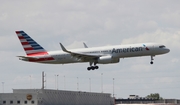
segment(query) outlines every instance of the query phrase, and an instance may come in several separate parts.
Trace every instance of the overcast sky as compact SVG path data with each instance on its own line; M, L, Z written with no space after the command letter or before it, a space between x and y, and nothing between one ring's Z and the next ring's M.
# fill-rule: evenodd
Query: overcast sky
M126 98L131 94L135 94L144 97L151 93L160 93L161 97L166 98L176 98L180 99L180 36L180 1L178 0L107 0L37 0L8 0L0 2L0 86L0 92L3 92L3 82L4 84L4 92L12 92L12 89L27 89L32 88L34 89L41 88L41 72L45 70L46 76L46 88L51 89L57 88L55 80L55 75L58 75L58 88L62 90L68 90L77 91L77 87L81 91L89 91L96 92L113 93L113 78L115 78L114 85L115 96L118 98ZM150 57L126 58L121 60L119 64L99 65L100 69L93 71L87 71L88 63L82 63L62 65L51 65L25 62L20 60L15 56L22 55L26 55L15 33L18 30L23 30L47 50L61 50L59 43L60 42L68 49L83 48L83 41L90 47L125 44L152 42L162 43L171 50L170 53L164 55L156 56L153 65L150 65ZM79 87L76 86L78 81Z

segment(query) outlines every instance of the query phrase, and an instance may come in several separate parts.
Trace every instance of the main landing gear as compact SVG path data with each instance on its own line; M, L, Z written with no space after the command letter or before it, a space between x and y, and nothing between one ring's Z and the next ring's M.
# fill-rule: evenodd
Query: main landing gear
M96 66L92 66L87 68L88 71L98 69L100 67Z
M92 66L92 64L93 62L90 62L90 67L87 67L87 69L88 71L98 69L100 67L96 66L96 63L94 62L94 66Z
M154 61L153 56L151 56L151 60L150 64L153 64L153 59Z

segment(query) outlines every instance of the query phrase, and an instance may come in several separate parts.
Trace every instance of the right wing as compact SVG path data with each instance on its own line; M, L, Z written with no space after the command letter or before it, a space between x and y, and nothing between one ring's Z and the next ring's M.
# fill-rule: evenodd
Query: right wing
M89 47L83 42L84 47L87 48Z

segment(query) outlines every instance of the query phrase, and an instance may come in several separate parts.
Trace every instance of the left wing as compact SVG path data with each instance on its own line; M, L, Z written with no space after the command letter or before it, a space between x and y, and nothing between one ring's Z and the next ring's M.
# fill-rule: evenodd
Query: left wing
M85 61L96 60L100 57L103 55L98 54L100 55L95 54L97 55L93 54L91 54L79 53L68 51L60 42L60 45L63 51L69 53L74 57L82 61Z

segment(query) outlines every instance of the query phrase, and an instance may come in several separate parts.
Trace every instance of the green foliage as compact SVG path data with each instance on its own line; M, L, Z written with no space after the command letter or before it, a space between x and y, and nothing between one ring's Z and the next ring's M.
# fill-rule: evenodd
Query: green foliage
M145 96L148 98L157 99L158 100L162 100L164 98L160 97L159 93L150 93L152 94Z

